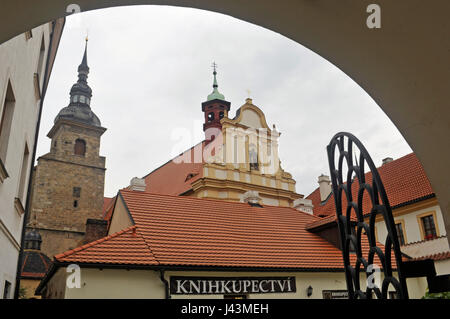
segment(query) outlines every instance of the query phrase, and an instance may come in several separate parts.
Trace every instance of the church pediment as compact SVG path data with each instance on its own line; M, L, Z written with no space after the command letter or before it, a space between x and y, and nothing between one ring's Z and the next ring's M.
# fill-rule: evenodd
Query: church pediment
M243 105L237 110L236 115L233 121L235 124L239 124L247 127L256 129L263 128L270 130L269 126L267 124L264 113L256 106L252 104L252 100L248 98L245 104Z

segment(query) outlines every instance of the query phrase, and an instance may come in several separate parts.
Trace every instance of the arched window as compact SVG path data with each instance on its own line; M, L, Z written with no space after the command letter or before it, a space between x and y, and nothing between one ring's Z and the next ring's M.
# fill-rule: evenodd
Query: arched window
M75 141L74 154L77 155L85 156L86 148L86 143L85 141L81 139L78 139Z
M212 112L211 111L208 115L208 121L210 122L214 120L214 113Z

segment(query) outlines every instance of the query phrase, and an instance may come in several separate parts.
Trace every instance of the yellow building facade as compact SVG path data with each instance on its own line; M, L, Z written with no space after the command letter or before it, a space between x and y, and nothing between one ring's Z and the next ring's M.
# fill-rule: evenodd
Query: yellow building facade
M205 140L153 171L144 177L147 185L147 191L168 194L190 196L202 198L242 202L247 192L257 193L261 200L262 204L286 207L293 207L300 204L303 195L297 193L295 189L295 181L290 173L286 172L281 166L279 157L278 144L280 133L274 126L270 129L263 112L258 106L254 105L251 98L247 98L245 104L238 108L234 118L229 117L230 104L219 91L214 70L213 94L208 95L207 101L202 103L205 121L203 127L205 134Z

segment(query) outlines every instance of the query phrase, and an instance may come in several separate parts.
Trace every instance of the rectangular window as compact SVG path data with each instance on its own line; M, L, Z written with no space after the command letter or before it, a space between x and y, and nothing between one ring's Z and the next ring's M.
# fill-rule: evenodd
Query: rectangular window
M15 106L15 97L12 88L11 82L8 82L6 96L1 109L0 132L0 159L6 167L6 157L7 153L10 134L11 133L12 123Z
M74 187L73 190L73 197L78 198L80 198L81 194L81 188L79 187Z
M405 240L402 225L402 223L396 223L395 225L399 241L400 245L405 245Z
M433 239L437 237L437 234L434 220L433 215L429 215L421 218L424 234L425 240L428 240Z
M24 207L25 201L25 193L27 176L28 172L29 162L29 152L27 144L25 142L25 147L22 162L21 170L20 175L19 188L18 197L23 205Z
M3 294L3 299L8 299L10 298L11 288L11 284L10 282L5 280L5 282Z

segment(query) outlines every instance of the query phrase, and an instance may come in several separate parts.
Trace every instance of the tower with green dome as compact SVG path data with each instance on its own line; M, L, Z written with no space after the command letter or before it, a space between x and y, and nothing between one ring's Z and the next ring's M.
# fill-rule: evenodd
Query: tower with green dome
M222 126L220 122L223 118L228 118L228 112L229 112L231 103L225 100L225 96L219 92L218 87L217 79L216 77L217 73L216 69L217 67L216 63L213 63L213 92L207 96L207 100L202 103L202 110L204 113L204 119L203 130L205 133L205 138L206 142L210 142L221 132Z

